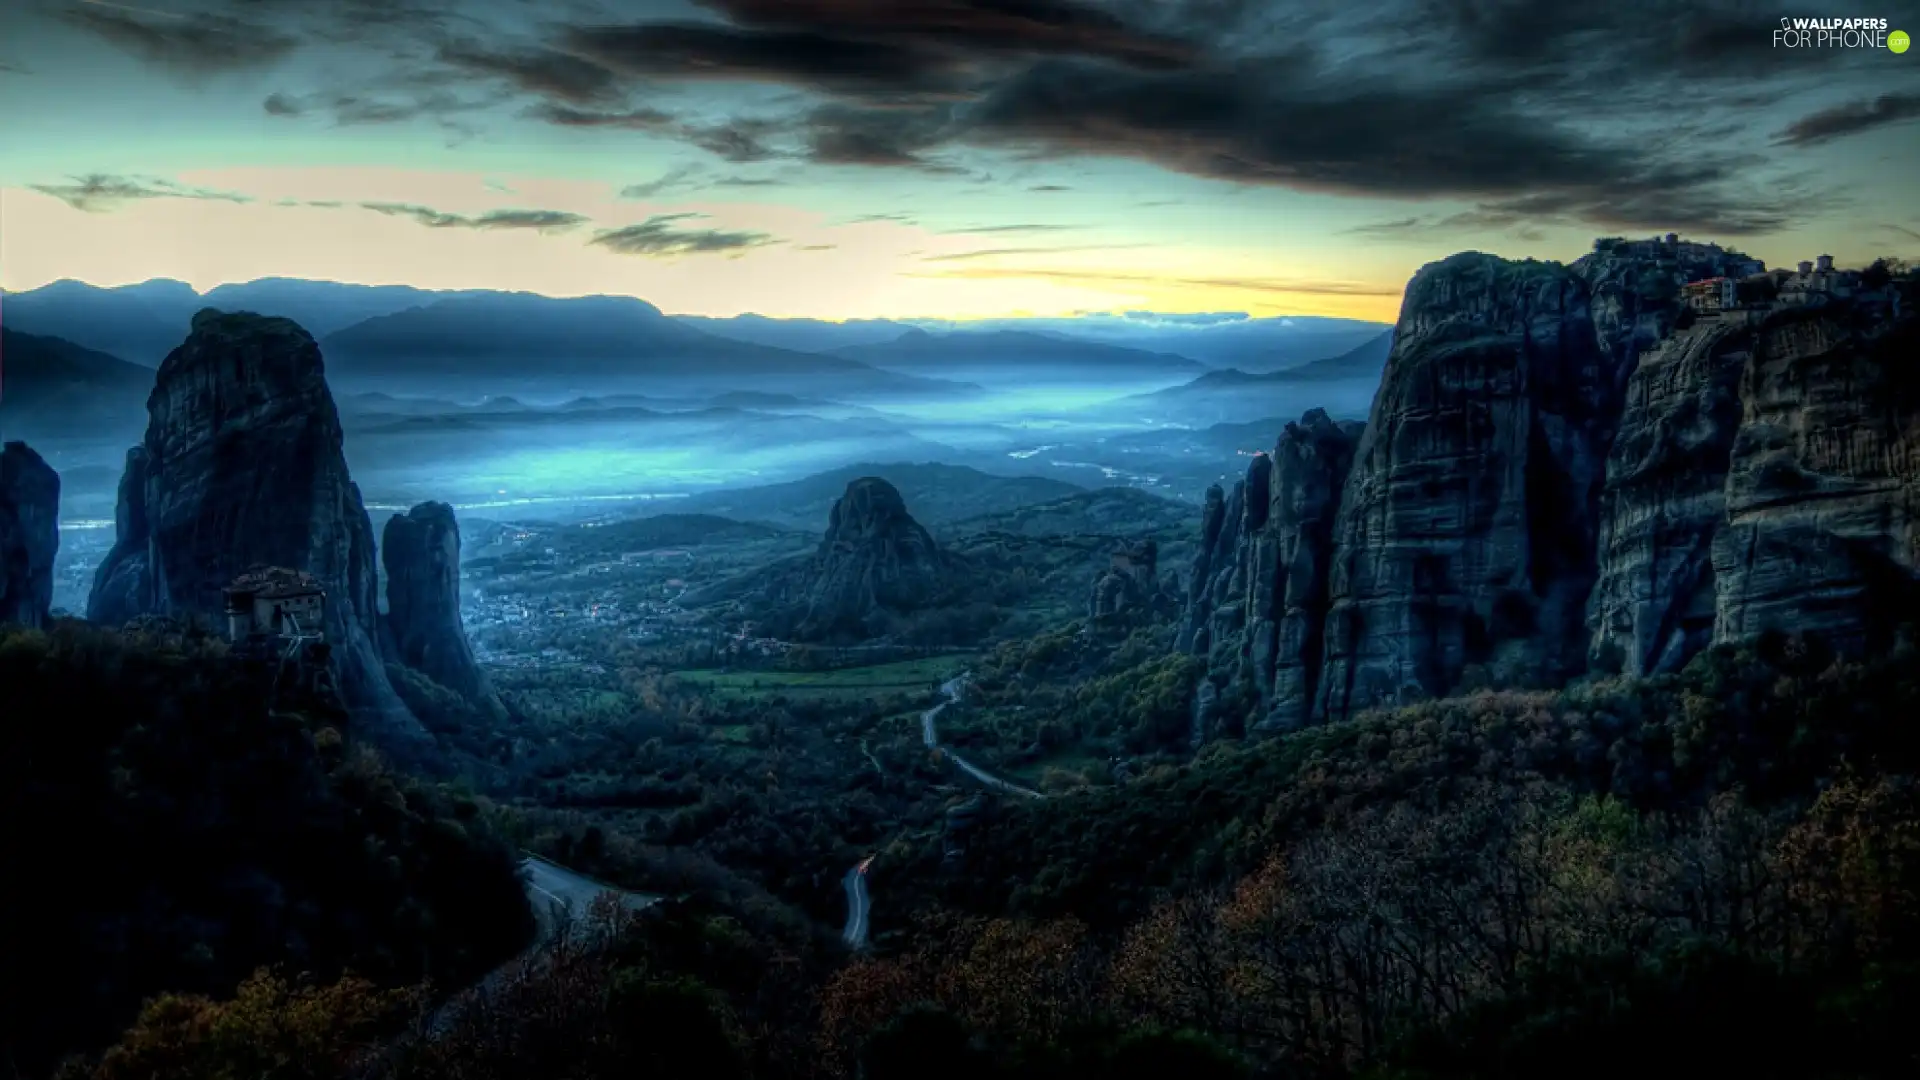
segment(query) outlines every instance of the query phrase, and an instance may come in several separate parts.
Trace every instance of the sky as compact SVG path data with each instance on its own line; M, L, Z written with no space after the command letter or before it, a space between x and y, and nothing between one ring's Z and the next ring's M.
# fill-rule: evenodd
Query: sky
M1838 11L1720 0L751 0L5 0L0 5L0 288L18 292L66 277L109 286L168 276L201 288L273 275L389 285L638 295L671 312L722 316L975 318L1140 310L1394 318L1405 281L1421 264L1470 248L1517 258L1575 259L1599 236L1679 233L1738 247L1777 266L1829 252L1848 265L1920 252L1920 49L1776 47L1781 16L1873 17L1920 35L1920 0Z

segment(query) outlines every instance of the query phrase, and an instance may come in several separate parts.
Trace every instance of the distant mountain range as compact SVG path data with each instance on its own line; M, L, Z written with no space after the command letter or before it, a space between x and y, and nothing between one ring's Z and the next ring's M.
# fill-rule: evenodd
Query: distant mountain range
M1206 315L1165 315L1148 312L1132 312L1120 315L1090 314L1069 318L1029 318L952 322L905 320L937 333L959 331L982 333L1012 330L1183 356L1217 368L1233 368L1252 373L1274 372L1343 353L1390 329L1387 324L1344 319L1304 316L1253 318L1233 313Z
M154 384L154 371L65 340L0 328L0 436L35 441L113 433L137 436L144 425L146 400Z
M878 476L896 487L909 505L919 508L916 518L938 532L940 526L1084 493L1087 489L1064 481L1029 476L1011 477L987 473L970 467L933 463L896 463L890 464L859 463L783 483L702 493L673 502L674 513L706 513L819 534L835 501L843 495L849 481L866 476Z
M840 323L806 319L777 319L751 314L736 317L664 316L642 301L613 297L588 297L583 308L557 309L635 320L645 315L707 336L765 348L817 354L889 343L919 328L940 337L954 332L986 336L1001 331L1179 357L1215 367L1232 367L1256 373L1282 369L1340 354L1385 329L1380 324L1317 317L1169 316L1140 313L1049 319L1009 319L956 323L933 320L856 320ZM289 317L323 340L375 319L455 301L502 304L504 310L547 298L485 290L437 291L398 285L370 286L287 278L270 278L219 286L201 295L185 282L163 279L107 289L68 279L4 297L4 320L14 330L57 337L152 368L184 338L192 313L206 306ZM373 351L385 335L389 342L431 324L431 317L343 338ZM649 327L647 340L654 345L669 341L663 327ZM624 300L639 306L621 312L601 305ZM596 331L580 329L588 346Z
M838 322L810 319L777 319L755 314L745 314L729 318L683 315L672 316L680 323L713 335L764 346L810 352L827 352L846 347L876 344L893 340L916 328L909 323L881 319Z
M781 349L718 337L668 318L650 304L634 298L605 296L559 299L527 294L487 294L446 299L365 320L325 337L320 344L331 376L345 381L486 378L490 380L643 380L647 385L726 390L750 381L756 389L772 392L810 391L841 396L939 397L970 393L975 389L949 381L884 372L853 360L824 354Z
M1235 369L1212 371L1182 385L1124 399L1115 406L1156 418L1191 424L1235 424L1295 413L1320 406L1337 416L1364 417L1383 372L1392 343L1391 331L1379 334L1341 355L1277 372L1251 373Z
M1209 370L1206 364L1181 356L1013 330L935 334L921 329L911 329L890 341L834 348L832 355L855 360L884 370L986 383L1013 381L1028 385L1055 383L1083 384L1104 379L1135 381L1191 378Z

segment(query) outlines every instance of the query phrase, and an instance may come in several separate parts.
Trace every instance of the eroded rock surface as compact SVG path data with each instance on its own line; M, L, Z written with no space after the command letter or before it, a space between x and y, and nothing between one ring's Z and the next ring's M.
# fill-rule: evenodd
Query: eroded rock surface
M1675 669L1713 642L1743 642L1769 630L1816 632L1844 650L1885 640L1916 608L1915 442L1920 380L1912 279L1871 284L1844 272L1771 273L1733 250L1670 240L1598 242L1594 253L1568 266L1466 253L1424 267L1409 284L1386 370L1364 429L1309 413L1231 492L1210 489L1177 647L1206 656L1219 701L1256 700L1255 729L1281 730L1481 684L1554 685L1598 667L1641 673ZM1687 282L1715 300L1699 314L1682 297Z
M60 486L59 476L40 455L23 442L11 441L0 448L0 624L14 624L34 628L44 627L49 619L53 588L53 568L59 545L58 519Z
M207 309L194 317L189 337L162 362L148 405L149 423L142 445L130 453L116 515L116 543L97 571L88 613L91 620L117 625L143 615L204 619L210 626L224 625L222 589L250 566L277 566L311 573L326 589L325 627L340 691L358 729L394 747L417 747L426 736L388 684L378 643L375 554L371 524L342 453L342 432L318 347L308 333L290 320Z
M475 657L461 621L460 568L461 536L453 507L443 502L425 502L389 519L382 534L381 557L386 576L387 622L395 660L483 708L497 712L501 707Z

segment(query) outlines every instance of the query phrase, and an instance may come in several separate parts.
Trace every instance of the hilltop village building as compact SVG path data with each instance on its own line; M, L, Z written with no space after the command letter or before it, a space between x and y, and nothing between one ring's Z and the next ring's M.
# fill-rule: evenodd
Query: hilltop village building
M317 580L305 572L275 567L256 567L239 576L224 592L230 642L238 644L268 637L324 640L325 591Z

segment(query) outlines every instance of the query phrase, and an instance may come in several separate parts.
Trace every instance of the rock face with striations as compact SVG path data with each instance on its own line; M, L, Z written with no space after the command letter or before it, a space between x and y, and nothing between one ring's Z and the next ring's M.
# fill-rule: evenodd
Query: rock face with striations
M1608 460L1597 549L1597 579L1589 603L1590 661L1596 668L1636 675L1673 670L1711 642L1718 609L1712 548L1726 518L1726 480L1742 409L1738 385L1751 355L1753 335L1744 323L1717 320L1673 337L1642 357L1628 384L1620 423Z
M1920 327L1909 292L1903 316L1891 320L1867 318L1857 305L1840 304L1778 313L1756 328L1740 385L1739 431L1732 443L1725 490L1725 519L1714 538L1712 560L1717 610L1713 636L1715 643L1742 642L1767 631L1810 632L1847 651L1884 647L1920 610L1920 402Z
M57 473L34 451L23 442L7 442L0 451L0 624L15 624L35 628L44 627L49 619L53 588L53 566L59 543L58 518L60 483Z
M1285 427L1272 453L1256 455L1230 498L1217 485L1209 490L1203 517L1203 541L1196 556L1186 622L1177 641L1179 648L1210 657L1210 666L1221 679L1243 679L1254 685L1261 715L1254 725L1262 730L1291 729L1309 720L1320 677L1334 520L1363 424L1334 421L1324 410L1315 409Z
M1866 284L1858 275L1770 275L1737 251L1671 240L1605 241L1574 264L1516 263L1470 252L1424 267L1408 286L1389 361L1363 433L1347 444L1324 422L1295 424L1270 460L1258 459L1232 495L1210 490L1179 647L1208 656L1211 683L1249 682L1265 710L1257 728L1341 719L1365 708L1451 692L1474 682L1554 684L1596 667L1671 671L1711 643L1746 641L1767 630L1814 630L1845 649L1885 640L1915 602L1920 558L1920 384L1912 279ZM1709 294L1732 306L1696 317L1682 301L1682 284L1714 278Z
M359 728L394 749L418 748L426 736L388 684L378 643L375 550L371 525L342 453L342 432L318 348L308 333L290 320L206 309L195 316L188 339L164 359L148 402L149 423L144 442L129 453L116 516L116 543L97 571L87 617L116 625L145 614L222 621L224 587L248 568L262 564L304 571L321 581L327 592L325 627L341 694Z
M461 620L460 581L461 538L454 508L443 502L426 502L388 520L381 539L381 558L386 573L387 625L396 661L487 709L499 708L487 679L476 661Z
M1471 664L1504 673L1562 677L1584 664L1584 601L1591 584L1596 511L1613 414L1610 398L1616 375L1595 331L1589 290L1571 270L1553 263L1515 263L1469 252L1421 269L1407 288L1388 364L1355 458L1337 519L1319 710L1332 718L1379 703L1447 693Z

